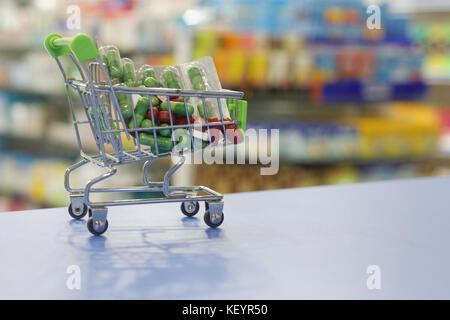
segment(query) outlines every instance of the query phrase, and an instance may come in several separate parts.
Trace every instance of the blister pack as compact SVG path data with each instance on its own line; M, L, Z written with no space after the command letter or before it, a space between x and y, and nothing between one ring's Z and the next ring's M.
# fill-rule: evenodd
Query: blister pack
M186 89L189 89L199 91L221 91L222 89L221 85L215 66L213 59L209 56L206 56L199 59L179 65L181 71L186 84ZM230 118L225 99L214 99L208 98L206 99L196 99L192 103L196 106L195 115L205 119L205 118L214 120L216 117L219 121L223 116L223 119Z
M123 82L123 74L122 63L119 50L118 48L112 45L102 46L99 50L102 61L106 66L112 83L117 84Z

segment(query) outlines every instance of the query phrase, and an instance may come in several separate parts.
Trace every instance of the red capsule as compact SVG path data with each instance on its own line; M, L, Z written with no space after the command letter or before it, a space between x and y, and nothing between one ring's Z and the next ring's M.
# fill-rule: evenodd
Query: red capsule
M158 120L159 110L157 107L152 107L154 120L156 121ZM148 119L152 120L152 115L150 110L149 108L147 115Z
M177 125L184 125L188 124L188 122L186 116L182 115L184 116L179 115L175 115L175 118L174 123ZM189 120L192 125L194 123L194 119L191 115L189 119Z
M163 123L167 123L170 124L170 115L168 111L159 111L159 115L158 116L159 122ZM172 114L172 119L174 122L175 117L173 113Z
M234 124L227 124L229 125L225 125L225 127L228 131L228 129L233 129L231 130L237 129L237 126ZM233 120L230 118L226 118L225 117L224 122L230 122Z
M227 140L235 144L238 144L242 142L244 138L244 136L242 130L236 127L237 128L226 129L226 134Z

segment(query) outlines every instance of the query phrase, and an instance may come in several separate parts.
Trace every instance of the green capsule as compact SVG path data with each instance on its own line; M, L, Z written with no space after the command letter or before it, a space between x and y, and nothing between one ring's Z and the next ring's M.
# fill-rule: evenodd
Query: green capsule
M106 60L110 77L114 79L121 79L122 75L122 70L120 60L120 56L119 51L115 48L110 48L107 53L106 56L105 60Z
M125 104L126 105L121 105L120 108L121 113L125 121L132 117L132 109L131 105Z
M133 62L129 59L125 58L124 60L123 58L123 63L122 67L123 73L123 78L125 82L128 85L128 83L134 83L134 85L129 85L133 87L136 86L136 79L134 66Z
M171 70L167 70L163 73L163 77L165 81L169 81L176 80L177 78L175 73L173 73L175 72Z
M120 67L112 66L110 66L109 73L110 73L110 77L114 79L121 79L122 77L122 69L121 71Z
M160 105L160 110L163 111L168 111L168 103L167 101L163 101ZM172 107L172 104L171 105Z
M177 89L181 89L180 85L179 84L175 79L174 81L173 81L166 82L166 84L168 88Z
M110 48L107 53L106 57L107 63L111 68L112 66L120 68L120 55L117 49L115 48Z
M154 138L152 134L148 134L148 133L141 132L140 134L139 132L139 140L141 144L147 145L151 147L153 146L154 148Z
M140 128L142 123L145 117L138 114L135 115L136 121L136 128L134 124L134 120L132 117L130 120L128 126L129 129L133 129Z
M150 103L148 96L144 96L140 98L136 104L135 110L135 114L138 115L142 116L144 118L148 110Z
M143 77L144 79L148 77L156 78L155 72L153 68L148 68L143 71Z
M156 96L151 96L151 100L152 104L153 107L158 106L162 103L161 102Z
M172 139L169 137L157 136L157 140L158 148L160 153L163 153L171 151L173 146ZM153 149L156 149L154 135L149 133L141 132L139 136L140 143L151 147L153 152Z
M181 88L178 81L176 74L171 70L167 70L163 73L163 77L167 88L172 88L179 89Z
M124 105L129 104L130 101L129 96L128 94L122 94L118 93L120 94L116 94L117 99L119 104L119 106L123 106Z
M201 76L201 72L200 72L199 68L195 67L191 67L190 69L189 67L188 74L190 79L191 79L197 76Z
M163 85L157 80L153 77L146 77L143 82L143 83L145 86L146 87L154 88L157 87L163 87Z
M148 119L145 119L141 122L140 127L143 128L152 128L153 126L153 125L152 121Z
M180 115L186 115L186 110L185 106L183 102L178 102L175 106L173 110L175 114ZM194 107L190 104L187 103L186 105L187 109L189 115L192 115L194 111Z
M203 117L201 118L205 119L205 116L203 103L199 103L197 106L197 109L199 113L200 117ZM205 103L206 107L206 111L209 119L211 116L211 111L210 107L208 103Z
M194 90L202 90L202 91L206 90L206 86L204 82L203 78L199 69L200 68L195 67L191 67L188 71L189 78L194 88Z
M157 131L158 133L158 135L166 137L170 137L171 135L171 130L169 129L161 129ZM166 123L163 123L158 126L163 127L167 127L170 125Z
M126 81L125 80L125 85L128 87L137 87L138 85L138 84L137 80L130 79Z
M179 115L186 115L186 111L185 107L184 102L180 102L172 101L170 103L171 111L176 114ZM168 104L167 100L161 103L160 108L163 111L169 111ZM188 103L186 103L187 108L189 116L190 115L192 115L194 111L194 109L192 105Z
M203 78L199 75L200 76L195 76L195 77L191 79L191 83L193 84L194 90L199 90L203 91L207 89L206 88L204 81L203 83Z

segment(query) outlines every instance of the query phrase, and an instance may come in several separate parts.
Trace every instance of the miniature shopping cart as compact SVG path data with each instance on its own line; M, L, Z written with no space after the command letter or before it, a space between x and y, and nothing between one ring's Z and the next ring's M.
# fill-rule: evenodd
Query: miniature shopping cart
M223 195L204 186L169 186L170 177L184 164L186 153L195 151L194 130L200 131L209 141L210 145L222 145L232 143L225 133L218 143L213 143L211 132L213 128L221 127L224 133L229 124L245 129L246 108L239 117L236 111L232 121L224 120L221 104L224 105L224 99L231 99L236 105L243 96L242 92L224 90L217 92L159 88L138 88L113 85L105 66L99 58L99 52L91 38L81 33L71 38L64 38L57 34L50 34L45 41L45 46L49 54L55 59L64 79L69 105L82 160L67 169L65 174L64 185L70 196L69 214L76 219L82 219L89 211L88 230L95 235L103 234L108 229L107 207L112 206L155 203L181 202L181 211L188 217L194 216L199 210L199 202L205 202L205 223L210 227L218 227L223 221ZM152 110L151 96L166 97L169 106L170 124L164 127L157 126L152 112L153 127L128 129L118 104L117 94L128 94L132 103L132 95L148 96L150 101L150 110ZM171 157L175 151L164 151L158 145L156 132L162 128L171 130L172 135L177 128L186 129L192 142L189 149L178 150L175 163L164 175L164 180L156 182L148 180L149 167L158 159ZM96 184L116 174L118 166L133 163L143 163L142 187L94 188ZM205 99L216 99L219 106L220 117L217 122L208 123L207 116L205 122L200 124L192 123L188 113L186 102L191 96L203 101L204 111L207 112ZM88 181L84 189L71 188L69 181L70 174L87 163L91 163L106 169L105 173ZM170 107L170 97L178 97L185 102L187 124L174 124ZM102 202L93 202L90 197L94 193L148 193L141 199L114 199ZM84 125L90 127L97 149L94 154L85 150L85 138L81 139L80 127ZM80 74L80 79L69 78L59 57L67 55ZM140 141L138 134L143 131L154 136L155 142L154 148L144 145ZM78 119L74 97L78 96L81 102L83 119ZM131 150L124 148L124 140L133 141ZM132 107L134 122L136 116Z

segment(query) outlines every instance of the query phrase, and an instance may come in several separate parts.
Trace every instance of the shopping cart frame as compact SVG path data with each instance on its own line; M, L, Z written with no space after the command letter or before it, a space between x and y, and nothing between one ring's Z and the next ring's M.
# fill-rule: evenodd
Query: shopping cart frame
M48 52L55 60L63 76L70 111L82 160L69 167L65 172L64 185L70 196L69 214L76 219L81 219L89 212L87 228L94 235L102 235L108 228L107 211L110 206L181 202L181 211L187 216L192 217L199 212L199 202L205 202L205 223L210 227L218 227L223 221L223 195L205 186L170 186L170 178L184 164L186 153L201 151L195 148L194 137L194 130L203 131L212 146L211 130L222 127L224 133L231 124L245 129L246 113L242 119L237 119L237 109L232 121L224 120L221 99L234 99L236 105L243 96L242 92L226 90L218 91L199 91L163 88L138 88L113 85L105 66L99 58L99 53L93 41L87 35L79 34L72 38L64 38L57 34L50 34L45 41L45 46ZM170 122L168 126L156 126L153 111L151 114L153 128L128 128L120 110L117 97L118 93L129 95L132 106L134 124L136 124L136 116L131 98L133 94L148 95L150 102L150 110L152 110L151 96L166 97L168 103ZM190 147L179 150L176 156L177 160L165 174L163 181L151 181L148 176L150 167L156 160L174 156L173 151L167 152L158 147L157 130L170 129L173 137L175 129L189 130ZM116 175L118 166L131 163L143 163L142 186L112 188L94 188L95 185ZM208 116L205 123L191 123L186 102L190 97L199 98L203 103L204 111L207 115L206 99L216 99L219 107L220 118L218 122L208 123ZM70 184L70 174L89 163L91 163L106 170L106 172L88 181L84 188L72 188ZM108 201L92 201L90 196L95 193L148 193L149 198L112 200ZM174 124L170 97L181 97L184 102L187 124ZM79 129L80 125L89 125L98 150L93 154L85 150ZM59 57L67 55L80 74L81 79L68 78ZM78 93L86 119L78 121L71 92ZM139 137L141 132L150 133L155 138L153 149L142 144ZM121 139L123 135L128 139L133 139L134 150L125 150ZM213 147L230 143L226 134L223 134L223 139ZM177 143L172 139L175 149Z

